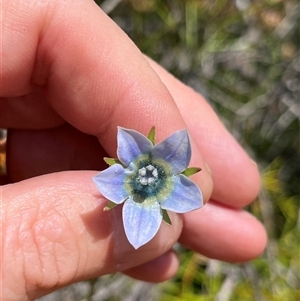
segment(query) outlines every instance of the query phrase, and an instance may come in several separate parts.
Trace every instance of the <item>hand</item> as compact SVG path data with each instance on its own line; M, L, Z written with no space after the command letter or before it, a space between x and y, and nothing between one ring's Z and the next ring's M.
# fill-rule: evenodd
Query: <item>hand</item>
M248 260L260 254L266 244L266 236L263 227L254 217L240 209L251 202L257 195L260 184L256 166L226 130L210 107L202 97L178 81L151 60L144 57L123 32L91 0L66 1L32 1L4 0L2 24L1 114L0 127L10 128L7 147L7 164L9 177L14 184L2 186L3 219L2 223L3 239L3 296L8 300L23 300L36 298L73 282L119 271L139 279L150 281L161 281L173 276L179 263L175 253L170 249L177 240L189 248L210 257L233 262ZM205 200L211 199L202 209L183 215L171 215L173 227L162 224L160 231L151 242L137 250L130 246L124 234L119 207L107 212L102 212L107 201L99 194L91 178L97 171L105 167L102 159L106 154L115 158L117 125L135 129L146 134L154 124L157 131L157 142L179 129L187 128L192 138L193 154L191 166L200 166L203 170L192 178L203 191ZM79 171L62 171L72 169ZM160 274L155 273L159 267Z

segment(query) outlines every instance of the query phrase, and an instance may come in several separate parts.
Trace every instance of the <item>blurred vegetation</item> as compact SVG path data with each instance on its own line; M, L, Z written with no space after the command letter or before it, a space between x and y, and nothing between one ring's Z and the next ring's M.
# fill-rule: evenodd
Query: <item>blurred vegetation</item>
M258 163L262 171L263 187L260 196L248 209L266 225L269 237L268 247L263 255L249 263L235 265L212 260L179 247L181 267L174 279L160 285L153 285L131 280L124 276L118 275L102 277L92 282L88 300L160 300L205 301L214 300L221 301L300 300L300 266L299 247L300 232L299 228L300 144L299 126L300 112L299 102L300 84L299 22L300 10L299 2L295 0L214 0L168 0L164 1L154 0L96 1L127 34L142 51L157 61L178 78L206 97L227 127Z

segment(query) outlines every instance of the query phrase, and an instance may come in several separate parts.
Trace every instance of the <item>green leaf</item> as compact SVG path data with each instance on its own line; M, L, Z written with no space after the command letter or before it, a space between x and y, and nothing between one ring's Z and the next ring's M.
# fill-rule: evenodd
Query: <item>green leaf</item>
M151 141L154 146L155 142L155 126L153 126L150 131L148 135L148 139Z
M113 158L109 158L105 157L103 158L105 162L109 165L112 165L118 163L118 164L122 164L120 160Z
M103 210L104 211L108 211L117 206L119 204L113 203L115 202L108 201L107 207L106 205Z
M162 209L162 216L164 221L170 226L172 225L172 223L167 211L164 209Z
M196 173L197 173L203 169L196 167L188 167L187 169L182 172L182 174L188 177Z

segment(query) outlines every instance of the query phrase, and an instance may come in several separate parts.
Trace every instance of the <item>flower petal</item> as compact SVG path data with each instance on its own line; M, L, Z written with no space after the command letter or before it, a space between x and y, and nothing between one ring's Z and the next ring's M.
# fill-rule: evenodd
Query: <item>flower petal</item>
M97 187L104 197L113 202L117 204L121 203L129 196L124 187L124 182L126 175L126 171L121 164L114 164L105 170L101 172L92 178L95 183Z
M118 132L117 139L118 143L117 154L119 159L126 167L138 157L142 154L146 154L150 152L153 146L150 140L146 137L140 133L136 131L118 127Z
M128 239L132 246L136 249L150 241L155 235L158 231L160 227L162 219L161 211L160 206L157 202L151 202L147 201L141 202L135 202L131 196L124 204L123 209L123 222L126 235Z
M173 192L169 195L167 199L161 201L161 208L179 213L184 213L193 210L197 209L203 206L203 199L202 194L198 186L185 176L181 174L177 176L174 176L174 188Z
M158 144L154 146L152 151L153 159L160 158L168 162L171 166L173 174L177 174L183 171L188 167L191 157L191 147L187 130L182 130L176 132Z

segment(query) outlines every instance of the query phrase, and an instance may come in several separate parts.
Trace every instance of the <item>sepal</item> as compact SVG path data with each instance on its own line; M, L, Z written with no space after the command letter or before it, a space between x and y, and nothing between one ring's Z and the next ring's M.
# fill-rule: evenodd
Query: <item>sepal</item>
M183 171L182 174L188 177L201 171L203 169L196 167L189 167Z
M172 226L172 223L167 211L168 210L162 209L161 208L161 212L163 220L170 226Z
M111 165L116 164L120 164L122 165L121 161L117 159L113 158L104 157L103 159L107 164L111 166Z
M103 211L108 211L112 209L118 205L118 204L115 203L111 201L108 201L107 205L103 208Z
M153 126L150 131L147 137L152 143L154 146L155 142L155 126Z

